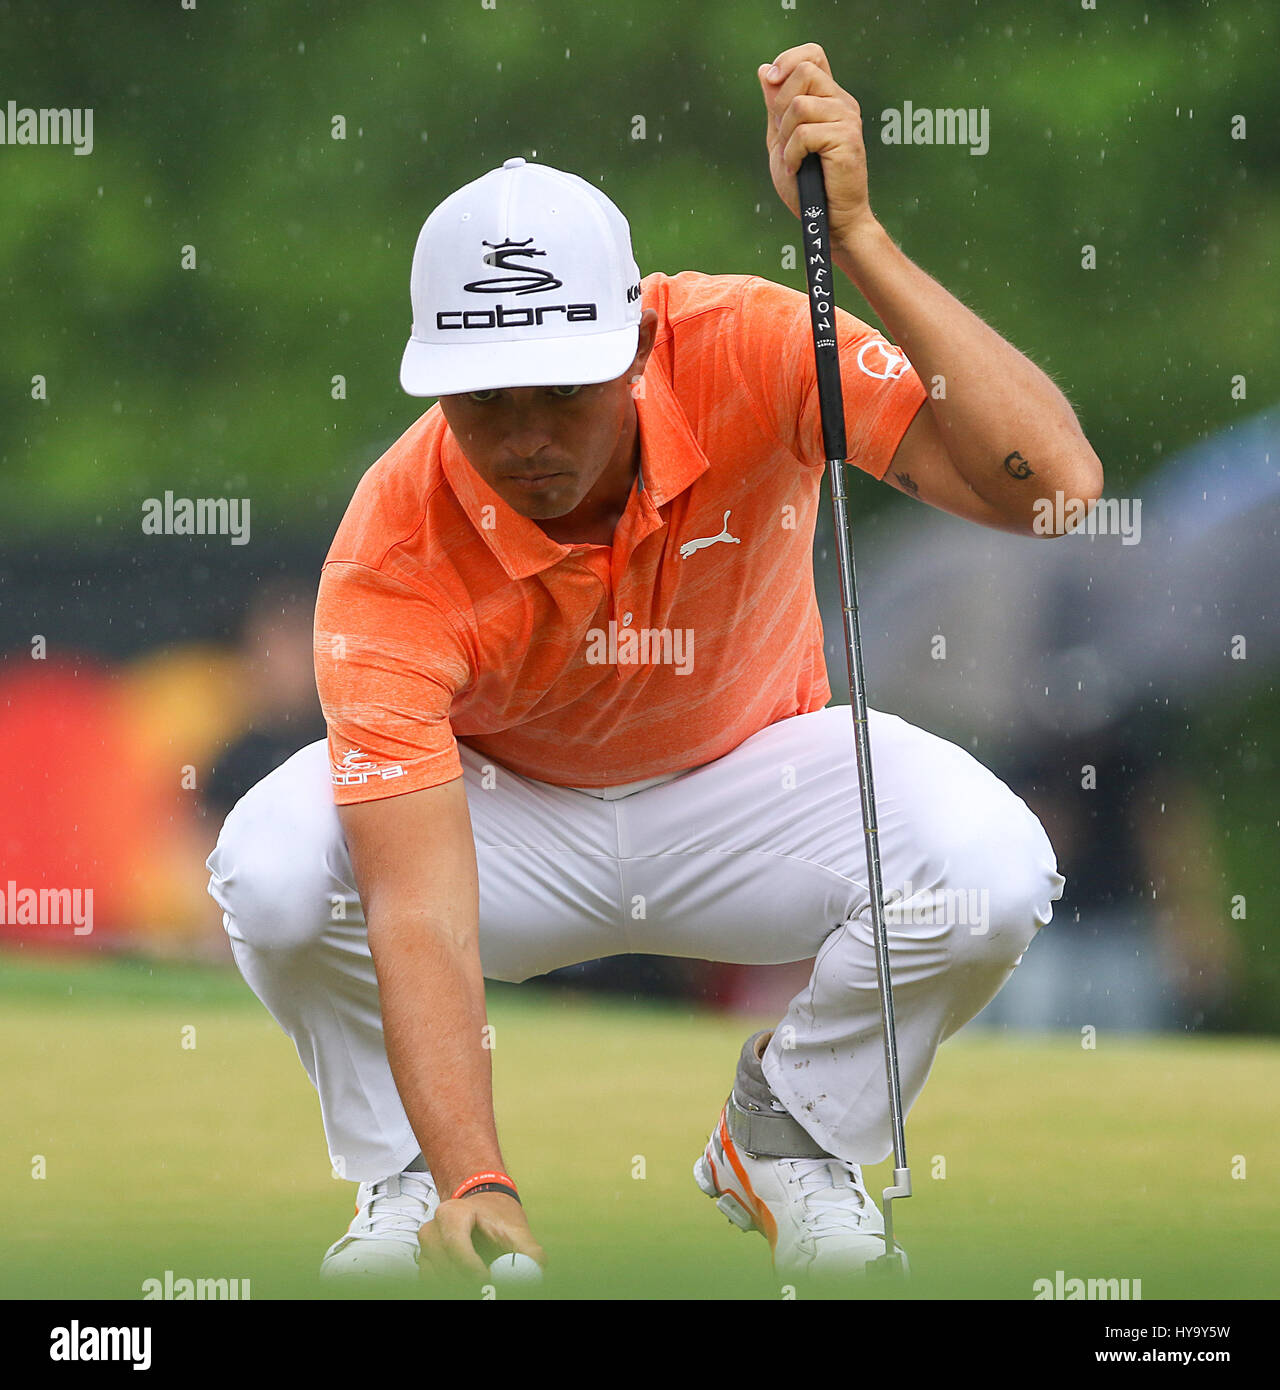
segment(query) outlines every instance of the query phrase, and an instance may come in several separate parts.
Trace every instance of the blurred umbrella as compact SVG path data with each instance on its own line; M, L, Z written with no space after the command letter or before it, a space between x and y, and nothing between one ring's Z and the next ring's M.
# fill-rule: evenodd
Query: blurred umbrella
M1140 523L1128 545L1121 534L1073 535L1049 541L1005 535L920 507L894 527L857 536L868 681L872 704L955 739L1020 758L1048 735L1069 739L1109 725L1147 701L1178 705L1244 694L1273 670L1277 657L1276 608L1280 593L1277 541L1280 519L1280 408L1274 408L1185 450L1148 478L1130 518ZM840 631L838 611L824 595L823 616L828 633ZM1232 655L1237 638L1245 639L1245 660Z

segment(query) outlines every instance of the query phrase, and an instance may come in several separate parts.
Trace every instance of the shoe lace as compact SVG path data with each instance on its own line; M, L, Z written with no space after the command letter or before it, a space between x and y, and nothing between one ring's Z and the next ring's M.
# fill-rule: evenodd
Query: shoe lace
M436 1196L434 1184L425 1173L403 1172L395 1177L381 1180L373 1185L360 1212L361 1222L348 1232L350 1239L397 1240L417 1248L420 1228ZM398 1177L398 1192L393 1188Z
M836 1158L793 1160L790 1166L798 1180L805 1210L804 1225L808 1236L815 1238L828 1235L860 1232L871 1209L871 1200L863 1181L860 1166Z

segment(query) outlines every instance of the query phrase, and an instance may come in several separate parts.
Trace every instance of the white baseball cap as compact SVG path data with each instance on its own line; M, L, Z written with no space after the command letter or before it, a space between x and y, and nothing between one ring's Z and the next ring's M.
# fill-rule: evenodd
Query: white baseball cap
M429 215L417 239L411 274L413 329L401 362L402 389L414 396L437 396L509 387L592 384L620 377L636 355L641 308L640 274L633 257L628 221L607 197L580 177L515 157L452 194Z

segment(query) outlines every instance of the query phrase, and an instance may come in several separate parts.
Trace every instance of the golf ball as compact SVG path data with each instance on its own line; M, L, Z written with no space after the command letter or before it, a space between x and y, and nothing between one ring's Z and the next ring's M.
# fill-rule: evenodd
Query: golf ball
M496 1284L533 1284L540 1283L542 1279L542 1271L537 1262L527 1255L512 1253L500 1256L489 1265L490 1273Z

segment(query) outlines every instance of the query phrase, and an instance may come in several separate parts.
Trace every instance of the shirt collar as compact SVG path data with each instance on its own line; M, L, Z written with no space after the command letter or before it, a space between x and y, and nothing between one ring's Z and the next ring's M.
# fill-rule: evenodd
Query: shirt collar
M664 505L693 483L710 465L696 439L683 410L660 366L651 356L636 403L640 448L640 486L627 504L630 509L642 497L653 510ZM479 534L511 579L525 579L559 562L571 553L571 547L553 541L536 523L513 510L472 468L446 423L441 442L441 463L446 480ZM487 525L484 509L493 508Z

